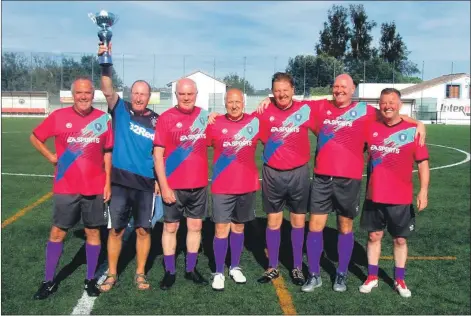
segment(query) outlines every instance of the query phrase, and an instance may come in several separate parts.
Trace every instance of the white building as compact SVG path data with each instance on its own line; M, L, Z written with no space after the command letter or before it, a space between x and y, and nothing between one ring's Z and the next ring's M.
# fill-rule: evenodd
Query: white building
M415 99L416 108L415 111L419 115L418 119L428 120L448 124L470 124L470 75L465 73L444 75L415 85L401 90L402 98ZM434 114L428 119L424 117L420 117L420 112Z
M416 85L415 84L385 83L360 83L356 89L354 93L354 97L363 98L379 98L382 90L386 88L394 88L400 90Z
M200 107L207 110L211 110L214 108L219 108L224 105L224 98L226 91L227 87L225 83L215 78L200 71L196 71L192 73L169 83L166 85L172 87L172 104L176 106L177 102L175 93L176 89L176 82L181 79L188 78L194 80L196 83L198 91L198 94L196 102L196 106Z

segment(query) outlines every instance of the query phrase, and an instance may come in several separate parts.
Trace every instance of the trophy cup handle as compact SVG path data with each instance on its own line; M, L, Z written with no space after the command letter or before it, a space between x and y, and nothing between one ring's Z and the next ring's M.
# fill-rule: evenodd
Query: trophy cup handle
M95 24L96 22L96 18L95 14L91 13L89 13L88 16Z

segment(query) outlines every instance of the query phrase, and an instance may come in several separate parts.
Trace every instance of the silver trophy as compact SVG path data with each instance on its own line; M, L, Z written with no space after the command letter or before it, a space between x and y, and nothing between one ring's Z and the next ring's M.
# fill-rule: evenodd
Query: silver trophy
M118 16L112 13L108 12L104 10L99 11L101 12L95 14L91 13L87 14L90 18L100 29L97 34L100 41L106 46L108 46L111 40L112 36L111 26L113 26L118 20ZM102 54L102 55L98 57L98 61L100 65L105 66L112 66L112 60L111 56L108 51Z

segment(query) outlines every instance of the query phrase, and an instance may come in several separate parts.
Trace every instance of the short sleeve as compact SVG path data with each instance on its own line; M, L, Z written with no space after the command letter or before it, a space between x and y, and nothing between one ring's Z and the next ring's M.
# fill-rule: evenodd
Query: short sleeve
M167 125L165 119L165 117L161 116L160 116L158 120L157 120L154 137L154 146L161 147L165 148L167 143L168 136L168 132Z
M427 146L425 144L422 146L420 146L418 137L416 137L415 141L415 145L414 160L418 163L422 161L427 160L429 159L429 155Z
M309 100L305 103L310 107L309 128L310 129L315 133L316 132L317 124L318 120L320 116L322 106L324 102L324 100Z
M106 137L104 149L105 152L111 152L113 148L114 142L114 135L112 127L111 120L108 120L107 125Z
M55 112L52 112L49 116L38 125L33 131L33 133L38 139L39 140L44 143L47 139L51 137L56 136L56 117Z
M367 105L367 111L366 115L369 121L376 121L378 119L379 115L379 110L373 106L371 105Z

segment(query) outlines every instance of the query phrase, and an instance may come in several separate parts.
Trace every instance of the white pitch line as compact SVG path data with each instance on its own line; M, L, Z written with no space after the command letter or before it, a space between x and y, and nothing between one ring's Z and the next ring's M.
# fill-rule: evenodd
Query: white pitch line
M464 164L470 161L471 159L471 154L467 152L457 148L442 145L434 144L426 144L429 146L433 146L445 148L457 151L466 155L465 159L456 163L430 168L430 170L435 170L449 168ZM19 173L0 173L3 175L14 176L35 177L44 177L53 178L53 175L30 174ZM259 178L260 182L263 178ZM412 171L417 173L417 170ZM367 175L363 175L364 178ZM211 178L207 180L211 181Z

